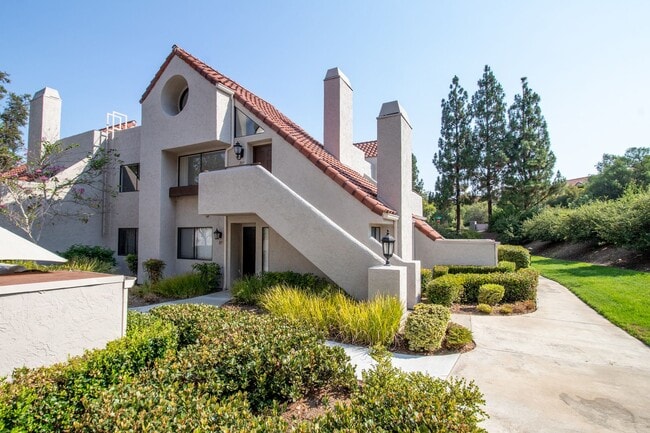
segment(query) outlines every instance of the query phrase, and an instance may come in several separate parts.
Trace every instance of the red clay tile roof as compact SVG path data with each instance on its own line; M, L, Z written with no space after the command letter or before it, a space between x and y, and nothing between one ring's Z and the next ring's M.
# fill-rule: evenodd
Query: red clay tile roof
M134 120L130 120L130 121L120 123L113 126L114 130L124 130L136 127L138 123ZM100 132L104 132L108 130L110 127L106 127L99 130Z
M565 180L568 185L575 186L585 185L589 178L588 176L584 177L583 177Z
M21 164L5 172L0 173L0 177L7 178L16 178L19 180L29 180L30 178L27 173L28 166L25 164Z
M212 84L220 84L233 91L236 99L240 103L287 141L296 148L316 166L357 199L374 212L380 215L385 213L396 214L396 211L390 208L378 200L376 186L354 170L343 164L325 150L321 144L296 124L280 112L271 104L247 90L232 80L218 72L179 47L173 46L172 51L161 66L142 96L141 103L145 100L174 56L184 61Z
M354 147L355 146L364 152L365 159L366 158L378 157L377 156L377 141L375 140L371 140L373 141L368 141L364 142L354 143Z
M430 239L434 241L443 239L445 238L441 235L434 229L423 219L414 215L413 217L414 227L417 229Z

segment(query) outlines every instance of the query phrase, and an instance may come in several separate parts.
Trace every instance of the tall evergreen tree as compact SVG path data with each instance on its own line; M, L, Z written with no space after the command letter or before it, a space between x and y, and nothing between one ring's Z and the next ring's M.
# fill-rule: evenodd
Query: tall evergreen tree
M419 177L419 170L417 164L417 159L415 155L416 154L412 154L412 190L417 193L421 195L425 198L426 192L424 189L424 184L423 180Z
M4 171L13 166L20 159L18 152L23 146L22 135L20 129L26 125L28 117L28 107L29 95L19 95L8 91L4 85L10 83L9 76L7 73L0 71L0 102L7 97L5 106L0 113L0 171Z
M525 76L522 80L522 94L515 96L514 102L508 111L509 122L508 129L508 145L506 151L508 162L504 173L503 188L500 203L513 208L520 213L527 212L546 199L561 187L563 180L558 172L553 179L554 167L556 160L554 153L550 149L550 141L545 120L543 116L539 105L540 99L539 95L530 89Z
M454 203L456 208L456 231L460 233L461 223L461 197L468 184L468 180L475 167L476 160L471 138L471 115L469 107L467 92L460 86L458 77L454 75L447 100L442 99L441 135L438 142L438 153L434 155L433 162L438 172L438 177L436 181L436 203L439 209L448 208L450 202Z
M474 125L472 139L479 159L473 181L475 190L481 194L487 202L488 219L492 217L493 204L499 196L503 170L507 161L505 152L506 142L506 111L505 96L502 86L496 79L490 67L486 64L482 78L478 82L478 90L472 97L472 116L474 120Z

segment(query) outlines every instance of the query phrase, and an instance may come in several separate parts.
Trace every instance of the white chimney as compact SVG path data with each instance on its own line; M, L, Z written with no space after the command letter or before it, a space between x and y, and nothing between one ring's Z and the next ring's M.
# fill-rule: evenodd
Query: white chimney
M30 109L28 135L28 161L33 161L41 156L42 141L55 142L60 139L61 109L61 99L57 90L47 87L35 93L30 104Z
M406 113L397 100L383 104L377 120L377 184L378 196L380 200L398 212L399 219L396 223L396 254L404 260L413 260L413 231L411 194L412 188L412 146L411 142L412 128Z
M324 81L324 148L338 159L345 164L350 165L355 158L352 153L356 150L353 145L353 126L352 107L353 91L348 79L339 68L332 68L327 71Z

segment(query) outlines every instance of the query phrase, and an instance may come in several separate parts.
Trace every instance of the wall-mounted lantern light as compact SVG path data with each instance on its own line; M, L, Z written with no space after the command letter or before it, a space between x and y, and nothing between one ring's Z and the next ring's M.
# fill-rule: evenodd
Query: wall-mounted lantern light
M389 260L393 256L394 252L394 248L395 240L390 234L388 230L387 230L386 234L381 240L383 254L386 259L385 265L388 266L390 265Z
M235 154L237 160L241 160L244 156L244 147L238 142L236 142L234 146L233 146Z
M223 234L217 227L214 232L214 239L217 240L221 240L223 236Z

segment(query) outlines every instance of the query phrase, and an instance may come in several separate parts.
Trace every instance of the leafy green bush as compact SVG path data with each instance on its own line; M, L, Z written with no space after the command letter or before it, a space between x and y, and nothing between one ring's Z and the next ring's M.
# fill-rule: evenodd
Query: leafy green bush
M116 266L116 261L114 257L114 251L110 249L99 246L92 246L88 245L74 244L65 251L57 253L70 261L76 261L95 260L107 263L112 267Z
M338 287L325 278L319 277L311 273L303 274L290 271L283 272L268 272L257 275L245 277L233 283L231 290L234 299L238 302L244 304L256 304L262 295L273 287L279 285L285 285L308 291L317 294L325 294L340 290Z
M200 296L211 292L211 288L201 276L201 275L194 273L185 273L161 279L156 284L152 284L151 289L153 292L161 295L167 297L179 299L183 299L191 297Z
M523 243L527 240L522 229L523 222L532 216L532 212L522 212L516 209L504 208L496 208L493 212L490 222L490 230L498 234L498 241L508 244L519 244Z
M497 305L503 298L505 291L504 285L496 284L484 284L479 287L478 298L478 304L487 304L491 306Z
M514 270L510 265L506 265L502 266L500 262L498 266L488 266L466 265L448 265L448 274L465 274L470 273L483 274L499 272L510 272ZM502 263L508 263L507 261Z
M568 217L571 211L568 209L551 207L547 207L538 214L522 223L522 231L525 237L532 240L560 242L567 239L567 223Z
M449 267L447 266L439 265L435 265L433 268L432 272L432 276L434 279L440 277L449 273Z
M205 287L209 289L215 289L220 286L221 276L221 268L219 264L212 262L205 262L201 263L196 263L192 265L192 270L197 273L198 273Z
M481 407L486 403L477 386L472 382L467 383L464 379L451 378L446 380L431 377L421 373L406 373L391 366L387 361L380 361L376 368L363 372L363 386L353 393L349 404L338 405L302 431L317 431L326 433L343 432L458 432L485 432L478 424L488 416Z
M407 318L404 330L404 336L408 344L409 350L415 351L432 352L440 348L451 316L449 308L442 305L428 304L424 304L420 303L415 305L414 309Z
M431 269L423 268L421 270L421 288L424 289L427 285L433 278L433 273Z
M504 261L499 261L498 266L502 271L509 272L514 272L516 269L516 265L514 262L508 261L502 260Z
M128 268L130 272L133 276L137 275L138 269L138 256L135 254L128 254L125 258L126 263Z
M104 273L109 273L113 270L113 266L108 262L95 259L78 257L65 263L46 266L41 268L43 270L50 271L63 270L80 271Z
M516 269L527 268L530 266L530 255L529 251L525 248L521 246L511 245L498 245L498 261L508 261L516 263Z
M499 307L499 311L501 314L505 314L508 315L513 313L513 306L510 304L504 304Z
M474 303L478 302L478 295L480 286L487 284L498 284L504 286L505 290L503 301L508 302L512 302L536 299L539 273L535 270L531 268L521 269L515 272L507 273L479 274L455 274L462 280L463 292L462 301L468 303Z
M178 333L178 347L181 348L198 342L199 337L213 335L224 329L221 327L230 316L226 310L203 304L185 304L180 309L178 305L166 305L154 308L150 311L150 315L161 319L174 325Z
M477 310L478 311L485 314L491 314L493 309L490 305L480 303L482 304L478 304L476 308Z
M463 290L463 279L464 278L449 274L435 279L430 282L425 289L424 295L430 303L444 305L448 307L460 300Z
M143 263L143 267L148 277L149 282L153 285L157 284L163 277L163 271L166 265L162 260L150 258Z
M463 326L453 322L449 322L444 342L444 347L450 350L459 350L461 349L473 341L472 331Z
M398 299L391 297L378 297L371 301L359 302L352 299L340 292L326 295L316 295L294 288L281 285L273 288L261 297L260 304L273 314L308 326L312 328L326 333L332 338L345 342L366 345L382 344L386 345L391 343L399 329L403 312L403 308Z

